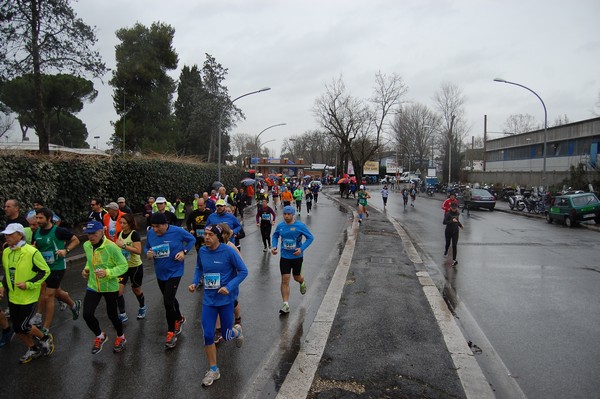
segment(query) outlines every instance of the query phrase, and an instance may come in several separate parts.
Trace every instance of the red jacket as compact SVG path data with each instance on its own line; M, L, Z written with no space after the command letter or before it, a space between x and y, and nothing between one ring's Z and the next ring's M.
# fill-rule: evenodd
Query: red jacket
M450 209L450 204L453 202L457 204L458 206L458 200L456 199L447 198L443 203L441 207L444 211L444 212L448 212Z
M103 218L104 229L105 235L108 239L114 242L116 241L122 229L120 222L121 217L125 214L125 213L119 210L118 213L116 221L116 229L113 236L109 230L110 222L111 218L109 213L105 214Z

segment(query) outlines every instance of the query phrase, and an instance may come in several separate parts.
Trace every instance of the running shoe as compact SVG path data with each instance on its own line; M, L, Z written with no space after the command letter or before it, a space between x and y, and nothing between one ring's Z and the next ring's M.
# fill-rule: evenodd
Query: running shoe
M125 313L120 313L118 317L119 317L119 320L123 323L128 321L129 319L127 314Z
M40 341L41 350L43 355L43 356L47 356L51 355L54 351L55 349L53 339L53 335L48 332Z
M366 214L366 218L369 218L369 214L366 210L365 212Z
M68 305L64 302L60 300L58 300L59 306L59 310L62 311L66 310L66 309Z
M175 332L174 330L175 335L180 335L182 331L182 327L186 320L184 316L182 315L181 319L176 321L175 322Z
M458 261L457 260L453 260L452 265L454 266L458 264Z
M42 316L40 313L36 313L30 320L30 325L35 325L39 327L42 323Z
M117 337L115 340L114 346L113 348L113 352L116 353L122 352L126 347L126 343L127 341L125 337L124 336L122 337Z
M242 347L244 340L244 336L242 330L242 326L238 324L237 324L233 326L233 329L237 331L238 334L236 338L236 347L240 348L241 347Z
M33 348L29 348L27 351L19 360L20 363L23 364L29 363L32 360L38 358L42 356L42 352L39 348L35 347Z
M290 309L290 308L288 304L284 303L281 308L279 312L281 313L279 314L285 314L289 313Z
M215 331L214 339L214 343L215 345L220 343L224 340L221 332L220 329Z
M307 289L305 281L300 284L300 292L303 296L306 293Z
M15 334L13 329L9 327L9 330L5 332L2 332L2 336L0 338L0 348L4 347L5 346L9 343L10 343Z
M79 317L81 309L81 300L76 300L75 299L73 308L71 308L73 319L73 320L77 320Z
M103 338L96 337L94 340L94 344L92 350L92 354L97 354L102 351L103 346L106 341L107 341L108 338L105 333Z
M144 319L146 316L146 310L147 310L146 306L144 306L139 308L137 316L137 319Z
M167 334L165 345L166 348L169 349L176 347L177 337L174 332L170 332L170 330Z
M202 381L202 385L204 386L208 386L212 385L214 381L218 380L220 378L220 374L219 370L213 371L209 369L206 373L205 376Z
M39 329L44 335L45 336L49 334L49 329L45 327L39 327Z
M264 247L263 252L267 252L268 251L267 247Z

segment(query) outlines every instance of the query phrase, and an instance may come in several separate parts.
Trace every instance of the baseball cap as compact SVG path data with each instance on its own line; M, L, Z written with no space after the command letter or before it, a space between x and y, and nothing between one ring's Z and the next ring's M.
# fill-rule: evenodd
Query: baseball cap
M17 223L12 223L8 225L7 225L5 229L1 234L9 235L18 232L23 236L25 236L25 233L24 228L21 224Z
M365 186L364 185L360 185L360 189L365 189Z
M287 213L293 215L295 215L295 210L293 206L289 205L283 208L283 212L284 214Z
M150 219L150 224L154 225L155 224L168 224L168 222L167 218L165 214L160 212L156 212L154 213L153 213Z
M218 201L217 199L216 206L225 206L226 204L225 200L221 199L219 199Z
M104 229L104 228L103 224L98 221L94 220L95 221L88 222L84 230L85 235L86 234L91 234Z
M159 204L160 203L165 203L165 205L167 201L166 201L165 197L158 197L157 199L156 197L155 203Z
M123 197L119 197L117 201L117 203L124 202L126 202L125 198Z
M195 193L197 194L194 194L195 199L196 198L199 198L199 194Z
M107 205L107 209L114 210L119 210L119 207L117 203L115 202L111 202Z

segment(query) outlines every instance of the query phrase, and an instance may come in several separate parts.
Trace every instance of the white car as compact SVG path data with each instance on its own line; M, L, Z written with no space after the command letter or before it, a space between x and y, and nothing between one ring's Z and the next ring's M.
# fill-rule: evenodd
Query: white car
M418 175L415 174L411 172L405 172L400 176L399 180L401 183L416 182L420 182L421 180Z

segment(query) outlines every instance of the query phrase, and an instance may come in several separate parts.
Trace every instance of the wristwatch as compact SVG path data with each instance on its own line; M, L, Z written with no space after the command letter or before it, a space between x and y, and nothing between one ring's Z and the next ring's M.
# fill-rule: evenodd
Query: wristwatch
M184 254L185 255L189 252L185 249L183 250Z

